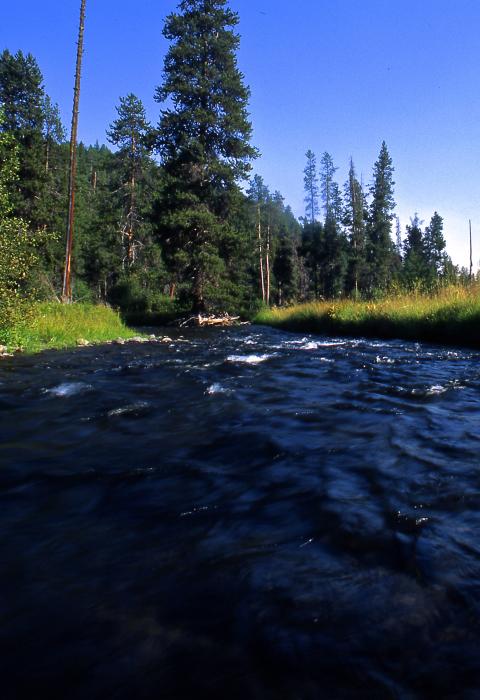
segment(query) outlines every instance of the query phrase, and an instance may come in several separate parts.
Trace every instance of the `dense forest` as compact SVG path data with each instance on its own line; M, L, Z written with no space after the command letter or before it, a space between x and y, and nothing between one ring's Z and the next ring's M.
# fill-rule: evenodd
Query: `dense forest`
M328 151L319 159L308 149L304 174L305 216L298 221L280 192L273 192L252 167L258 154L251 142L252 128L248 113L249 91L235 59L240 39L235 29L239 19L224 0L183 0L177 12L167 16L163 32L170 43L161 80L154 94L159 107L158 123L149 124L143 104L133 92L118 99L116 120L105 126L105 144L79 144L73 269L74 299L108 303L133 316L161 313L170 308L238 312L249 315L263 305L286 305L295 301L347 297L374 299L398 289L430 291L442 285L469 279L468 271L456 268L446 253L442 217L435 211L426 226L415 213L404 232L395 216L394 169L386 143L382 143L368 188L361 187L352 159L344 187L336 181L336 167ZM13 313L13 298L32 296L42 299L61 297L67 206L69 147L58 109L48 95L39 64L32 55L5 49L0 55L0 302Z

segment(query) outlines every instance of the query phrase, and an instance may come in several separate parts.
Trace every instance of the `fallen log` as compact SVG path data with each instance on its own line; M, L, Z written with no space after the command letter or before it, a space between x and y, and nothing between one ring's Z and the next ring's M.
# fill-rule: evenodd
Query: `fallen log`
M231 316L227 314L219 316L198 314L186 319L181 320L179 324L180 327L196 326L202 327L209 326L227 326L240 325L240 316Z

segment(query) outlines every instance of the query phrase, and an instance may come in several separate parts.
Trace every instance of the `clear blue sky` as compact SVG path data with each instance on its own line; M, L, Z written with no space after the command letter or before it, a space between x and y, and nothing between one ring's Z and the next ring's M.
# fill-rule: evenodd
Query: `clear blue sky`
M456 263L468 264L468 218L473 221L475 265L480 259L480 0L231 0L230 6L240 13L242 42L239 63L252 92L251 115L254 126L254 142L263 154L255 166L272 190L280 190L297 215L303 215L303 182L304 154L309 147L319 155L328 149L339 168L337 175L341 184L345 179L350 155L367 185L383 138L387 143L395 165L397 211L404 227L416 210L427 223L436 208L444 217L449 251ZM163 59L167 45L161 34L164 17L176 8L176 0L88 0L79 137L86 142L105 141L105 129L114 118L119 96L133 91L144 101L151 121L157 122L159 107L152 99L154 87L160 83ZM79 0L24 0L4 3L0 27L0 48L33 52L43 72L47 91L58 104L66 125L70 119Z

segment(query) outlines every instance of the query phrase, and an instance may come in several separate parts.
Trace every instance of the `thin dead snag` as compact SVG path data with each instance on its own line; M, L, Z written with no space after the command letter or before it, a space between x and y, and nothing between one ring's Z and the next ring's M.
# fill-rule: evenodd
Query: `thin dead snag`
M265 304L266 297L265 282L263 262L263 246L262 235L261 216L260 203L258 203L257 208L257 229L259 252L259 261L260 279L260 283L262 295L262 300Z
M86 0L81 0L80 16L77 49L76 69L70 145L69 187L68 185L69 197L65 266L63 286L62 299L66 303L71 302L72 298L71 275L71 261L73 244L74 226L75 202L75 193L77 162L77 143L78 121L81 78L81 69L83 53L83 44L85 20Z

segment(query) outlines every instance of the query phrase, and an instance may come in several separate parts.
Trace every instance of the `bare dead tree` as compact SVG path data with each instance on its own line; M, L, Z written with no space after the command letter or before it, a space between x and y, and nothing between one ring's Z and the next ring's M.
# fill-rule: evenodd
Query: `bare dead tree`
M269 221L267 228L266 251L265 263L266 265L266 296L265 300L268 307L270 304L270 288L271 284L270 265L270 250L271 240L270 233L271 235L270 225Z
M473 257L472 236L472 227L471 220L469 220L470 241L470 273L469 277L471 282L473 279Z
M81 0L79 27L77 47L76 69L70 145L69 183L68 187L69 201L66 244L66 254L63 287L62 300L66 303L71 302L72 298L71 275L71 264L74 229L75 201L75 193L77 162L77 143L78 121L81 77L81 68L83 52L83 45L85 18L86 0Z
M260 202L257 205L257 231L259 251L259 258L260 280L262 295L262 301L265 303L266 298L265 281L263 261L263 247L262 234L261 217L261 213Z

